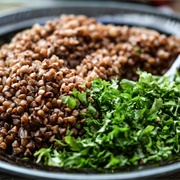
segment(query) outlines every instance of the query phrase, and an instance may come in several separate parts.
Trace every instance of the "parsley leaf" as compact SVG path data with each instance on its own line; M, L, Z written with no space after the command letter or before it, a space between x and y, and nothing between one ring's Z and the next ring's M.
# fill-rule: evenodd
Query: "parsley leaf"
M77 106L77 101L74 97L68 96L63 96L62 99L63 103L64 103L71 109L75 109Z

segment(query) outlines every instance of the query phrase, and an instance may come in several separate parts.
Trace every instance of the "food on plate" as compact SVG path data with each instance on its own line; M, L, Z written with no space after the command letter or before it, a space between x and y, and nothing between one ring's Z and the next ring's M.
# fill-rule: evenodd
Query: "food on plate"
M180 52L180 39L173 36L168 37L153 30L141 28L123 26L105 25L98 22L93 18L89 18L84 16L67 15L63 15L53 21L49 21L44 25L35 24L32 28L19 33L12 39L10 43L2 46L0 50L0 150L18 157L25 157L34 158L34 153L43 148L48 148L51 146L58 150L60 142L62 147L68 137L73 137L76 139L83 137L86 132L87 128L85 130L86 119L82 114L86 112L88 107L93 111L94 105L86 107L84 103L85 99L86 90L90 90L95 79L99 78L107 81L115 79L119 81L124 78L136 81L138 80L137 69L151 73L154 75L163 75L167 70ZM78 101L73 97L74 91L77 93ZM103 112L98 112L97 117Z

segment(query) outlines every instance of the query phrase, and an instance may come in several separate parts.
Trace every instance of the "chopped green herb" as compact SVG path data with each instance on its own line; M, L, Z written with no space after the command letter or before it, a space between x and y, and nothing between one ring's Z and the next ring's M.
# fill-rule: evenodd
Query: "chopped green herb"
M64 103L71 109L75 109L77 106L77 100L73 97L69 96L66 96L62 97L63 104Z
M144 51L144 50L139 48L135 48L134 50L137 54L141 55Z
M86 105L87 101L86 100L86 92L80 92L75 89L74 88L73 93L74 97L78 99L82 104Z
M81 102L88 111L82 116L85 117L84 126L85 134L76 139L70 135L65 136L65 144L59 143L62 148L59 152L52 147L40 150L34 155L38 156L37 162L43 161L44 164L58 166L62 167L77 168L111 169L112 171L121 167L128 167L137 166L141 164L151 164L170 159L176 156L180 153L180 142L179 138L180 134L180 91L179 74L176 74L175 82L170 82L167 77L157 77L145 72L139 72L140 77L138 82L134 82L126 79L122 80L120 83L116 80L111 82L98 79L93 80L92 84L92 88L83 93L76 90L73 91L73 97L69 96L63 98L63 102L72 109L77 107L77 100Z
M21 160L27 161L31 160L27 157L25 157Z

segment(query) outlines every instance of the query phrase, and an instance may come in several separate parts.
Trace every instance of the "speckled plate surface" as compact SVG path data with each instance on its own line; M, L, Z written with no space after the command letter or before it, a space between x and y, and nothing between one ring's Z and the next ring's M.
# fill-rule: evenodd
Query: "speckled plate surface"
M82 2L75 3L71 2L65 3L58 4L55 6L21 10L10 14L0 14L0 44L2 44L9 41L14 34L23 29L29 28L35 23L44 24L47 20L51 20L57 17L62 14L83 14L88 16L98 18L96 19L106 24L111 23L115 24L135 26L146 27L158 30L159 32L164 33L168 35L172 34L180 37L180 16L176 14L166 14L159 11L155 9L145 6L141 6L133 4L121 3L104 3ZM101 180L119 180L142 179L148 179L159 176L164 177L163 179L169 175L180 171L180 162L176 162L159 167L148 167L141 169L135 170L128 172L122 172L111 174L105 174L87 171L58 168L49 167L45 167L41 165L37 165L26 161L23 161L14 157L4 154L0 152L0 171L10 174L9 177L10 178L14 176L20 176L24 178L43 179L61 179L68 180L72 179ZM0 175L0 179L4 179Z

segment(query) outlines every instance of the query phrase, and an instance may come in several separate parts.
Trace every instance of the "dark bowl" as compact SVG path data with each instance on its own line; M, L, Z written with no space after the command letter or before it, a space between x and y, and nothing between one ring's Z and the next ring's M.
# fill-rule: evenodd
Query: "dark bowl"
M48 7L34 8L22 10L8 14L1 14L0 19L0 44L2 44L10 41L11 38L18 32L24 29L29 28L35 23L44 24L47 20L51 20L57 17L62 14L83 14L88 16L98 18L96 19L106 24L110 23L124 25L145 27L157 30L161 33L169 35L173 35L180 36L180 16L172 13L168 14L162 12L156 9L141 5L141 6L133 4L123 3L111 3L75 2L68 2L63 3L58 3L52 7ZM41 179L62 179L66 180L70 179L103 180L119 180L142 179L149 179L156 176L166 176L173 173L180 171L180 162L176 162L158 167L156 166L153 167L139 168L135 170L110 174L106 173L106 174L87 171L48 167L38 165L25 161L16 158L0 152L0 171L14 175L16 175L28 178Z

